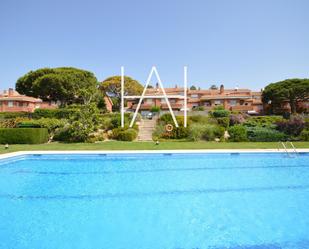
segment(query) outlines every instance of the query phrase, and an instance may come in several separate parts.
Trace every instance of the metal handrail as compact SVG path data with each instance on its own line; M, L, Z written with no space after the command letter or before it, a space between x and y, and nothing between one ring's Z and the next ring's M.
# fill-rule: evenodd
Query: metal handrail
M298 154L298 153L294 145L290 140L289 142L293 149L296 155Z
M291 141L288 141L285 143L281 141L282 142L278 142L278 152L280 149L280 145L282 146L289 157L291 156L290 152L288 151L287 146L288 142L290 144L292 148L294 153L295 153L296 156L298 153L294 145Z

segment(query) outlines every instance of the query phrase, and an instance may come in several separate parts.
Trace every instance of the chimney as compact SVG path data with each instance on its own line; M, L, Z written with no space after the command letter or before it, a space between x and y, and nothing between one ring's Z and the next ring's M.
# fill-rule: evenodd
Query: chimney
M178 88L178 85L176 83L175 88Z
M159 87L159 83L157 81L156 86L157 90Z
M14 95L14 91L13 88L9 88L8 92L8 96L13 96Z
M223 83L220 87L220 94L223 94L224 92L224 87Z

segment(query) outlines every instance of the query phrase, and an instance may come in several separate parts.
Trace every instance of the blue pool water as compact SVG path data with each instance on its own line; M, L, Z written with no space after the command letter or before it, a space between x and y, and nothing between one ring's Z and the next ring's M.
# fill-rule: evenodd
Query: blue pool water
M259 154L206 154L112 155L32 155L0 160L0 248L16 249L32 248L65 248L86 249L90 248L141 249L181 249L226 248L241 249L282 248L287 249L309 248L309 154L304 153L292 158L282 154Z

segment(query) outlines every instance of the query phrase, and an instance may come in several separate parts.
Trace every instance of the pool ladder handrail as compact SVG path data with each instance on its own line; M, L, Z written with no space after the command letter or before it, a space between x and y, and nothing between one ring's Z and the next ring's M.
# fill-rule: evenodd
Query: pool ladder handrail
M278 142L278 152L280 149L280 145L282 145L282 146L289 157L291 156L291 155L287 148L288 142L292 148L294 153L295 153L296 156L298 153L295 146L294 145L291 141L286 141L286 145L285 143L281 141L282 142Z

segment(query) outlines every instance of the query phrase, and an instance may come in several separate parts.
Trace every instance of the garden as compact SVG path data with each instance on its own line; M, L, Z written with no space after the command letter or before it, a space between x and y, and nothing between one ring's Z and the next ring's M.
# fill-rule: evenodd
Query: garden
M166 125L174 123L170 114L164 114L159 119L156 129L153 134L153 139L157 140L178 139L190 141L206 141L229 142L267 142L290 141L309 141L309 118L302 115L272 116L250 116L244 113L236 112L231 112L220 106L209 112L209 116L196 115L188 117L188 128L183 127L183 116L177 116L176 118L179 124L178 128L174 127L172 131L166 131Z
M110 139L124 141L132 141L136 139L139 127L135 125L130 129L127 124L124 128L120 127L120 113L101 113L94 103L87 105L71 105L68 107L51 110L43 109L36 109L34 113L0 113L0 144L32 144L45 143L55 141L69 143L87 142L90 143L98 142ZM125 114L125 123L128 124L133 116L132 114ZM139 120L140 116L136 118Z

